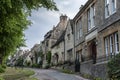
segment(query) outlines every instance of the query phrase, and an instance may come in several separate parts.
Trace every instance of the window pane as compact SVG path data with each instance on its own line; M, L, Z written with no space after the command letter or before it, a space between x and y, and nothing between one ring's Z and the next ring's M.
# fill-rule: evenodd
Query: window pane
M108 37L106 37L105 40L105 51L107 57L108 55Z
M76 27L76 40L80 39L79 38L79 22L77 20Z
M94 13L94 9L92 5L90 12L90 16L92 17L90 17L91 21L91 28L95 27L94 26L94 18L93 20Z
M110 1L109 0L105 0L105 17L108 17L110 14L109 8L110 6Z
M82 24L81 20L79 21L80 25L79 23L80 29L79 28L80 37L82 37L82 32L83 34L82 29Z
M110 35L110 54L113 55L114 55L113 50L113 35Z
M112 0L111 4L112 8L112 12L113 14L116 10L116 0Z
M118 53L119 51L119 40L118 33L119 32L115 33L115 52Z
M88 30L90 30L91 29L90 24L91 26L90 15L90 8L88 11Z

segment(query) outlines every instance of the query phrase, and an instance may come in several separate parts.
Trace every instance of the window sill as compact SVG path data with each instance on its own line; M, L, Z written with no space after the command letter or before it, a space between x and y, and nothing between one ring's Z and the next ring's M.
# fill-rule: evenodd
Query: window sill
M88 30L88 33L87 31L86 36L91 33L97 29L96 25L95 27L94 27L90 30Z
M105 19L107 19L116 13L116 11L113 12L113 13L108 16L105 16Z

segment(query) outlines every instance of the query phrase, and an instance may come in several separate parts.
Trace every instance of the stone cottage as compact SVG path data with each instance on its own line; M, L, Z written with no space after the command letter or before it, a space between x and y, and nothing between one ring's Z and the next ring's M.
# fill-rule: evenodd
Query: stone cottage
M73 21L69 19L67 23L66 28L62 34L56 42L52 47L52 60L53 64L62 64L68 62L74 63L75 58L74 55L74 46L73 45L74 41L73 38L74 40L73 35Z
M72 20L68 20L65 32L64 40L65 38L65 61L67 61L74 62L75 58L74 51L74 44L73 31L73 21Z
M47 53L49 52L47 51L51 51L52 53L53 50L51 48L56 42L60 37L64 31L66 27L67 23L67 16L65 15L61 15L60 18L60 20L58 24L56 25L58 26L54 26L52 30L51 30L47 33L45 34L44 39L42 43L43 47L42 50L43 48L44 60L43 62L46 63L46 58L45 58Z
M56 42L51 48L52 48L52 52L51 50L52 54L52 61L51 62L55 65L64 63L65 59L65 52L64 48L65 50L64 39L65 31L64 31Z

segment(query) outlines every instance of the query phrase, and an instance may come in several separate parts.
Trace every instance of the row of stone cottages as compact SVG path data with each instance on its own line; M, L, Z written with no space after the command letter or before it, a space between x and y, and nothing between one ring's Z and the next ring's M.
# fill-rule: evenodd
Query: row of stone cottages
M44 54L45 54L49 51L51 51L52 55L52 63L55 64L66 62L71 62L76 63L68 67L70 67L71 70L81 71L79 72L83 73L92 75L96 77L100 77L105 78L106 76L106 64L109 59L114 55L119 53L120 47L120 4L120 0L88 0L84 6L81 6L80 10L79 11L71 21L69 18L68 20L66 15L61 15L60 17L60 21L56 27L52 27L54 28L48 32L44 37L44 41L42 41L42 49ZM80 66L79 64L80 62Z

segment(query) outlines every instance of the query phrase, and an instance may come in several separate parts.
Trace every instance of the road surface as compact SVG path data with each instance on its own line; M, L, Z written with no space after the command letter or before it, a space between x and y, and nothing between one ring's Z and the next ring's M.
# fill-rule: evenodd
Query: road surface
M31 69L35 71L35 75L32 77L35 77L39 79L40 80L87 80L89 79L85 79L77 75L72 74L68 74L62 73L58 71L50 69L47 70L43 69Z

